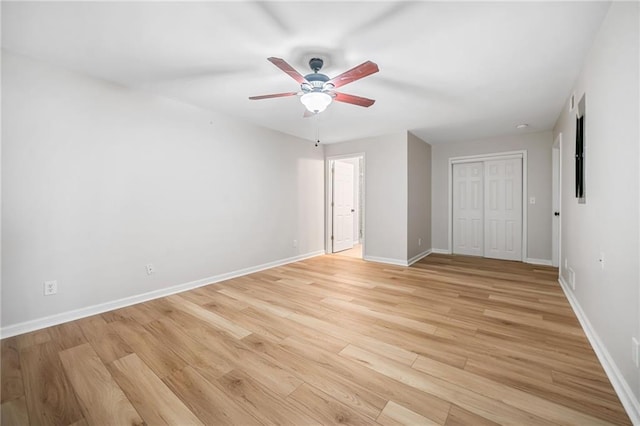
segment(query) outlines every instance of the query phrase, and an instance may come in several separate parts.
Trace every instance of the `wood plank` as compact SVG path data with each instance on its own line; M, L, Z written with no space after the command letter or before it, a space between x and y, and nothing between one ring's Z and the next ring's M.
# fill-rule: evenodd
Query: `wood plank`
M289 425L306 425L319 424L318 422L286 400L280 398L275 394L255 381L249 376L238 370L233 370L218 380L218 382L229 396L239 405L254 416L261 419L265 423Z
M236 403L222 388L209 382L192 367L186 367L182 370L177 371L163 380L169 387L205 425L261 425L259 421Z
M512 422L523 424L548 425L548 420L510 406L500 401L466 389L463 385L449 382L423 373L410 367L400 364L352 345L350 345L341 351L341 355L358 362L389 377L460 406L483 417L499 423Z
M51 340L56 342L62 350L70 348L86 343L87 341L77 322L69 322L49 328L48 330Z
M24 380L27 405L31 424L40 425L51 425L70 424L82 419L83 415L72 388L67 379L58 356L59 346L54 342L47 341L41 344L28 346L20 352L20 357Z
M450 407L449 403L432 395L394 380L392 381L383 375L362 366L357 363L333 353L326 351L321 346L314 346L312 341L293 336L282 342L281 347L294 353L299 354L309 360L321 365L326 365L334 373L361 386L374 393L381 396L384 400L394 400L406 407L440 424L445 421Z
M0 382L1 383L0 394L2 403L12 400L20 398L24 396L24 390L22 373L20 363L20 358L17 338L13 337L1 341L1 357Z
M148 331L158 339L163 341L167 347L174 352L189 365L194 367L207 377L218 378L232 370L235 365L232 363L226 363L217 362L219 359L218 353L190 335L168 318L164 318L150 322L145 327Z
M360 415L352 409L339 402L330 396L312 386L305 383L289 395L287 399L294 402L303 411L310 414L311 416L322 424L361 425L367 425L371 424L371 420Z
M114 378L147 424L168 425L204 425L184 404L136 354L131 354L113 362L109 367Z
M248 336L251 332L235 324L231 321L181 297L182 296L174 295L167 298L168 302L177 309L182 310L218 328L227 333L231 336L238 339Z
M498 426L498 423L493 422L483 417L470 412L459 407L453 404L446 421L445 426L466 426L470 425L479 426Z
M402 316L394 315L378 311L359 305L355 303L337 299L327 298L322 302L335 306L355 311L372 317L390 322L422 332L426 334L433 334L437 328L437 327L431 324L419 321Z
M113 331L118 333L123 339L148 366L161 378L165 377L174 371L182 369L188 364L169 348L165 346L164 342L151 334L142 326L134 320L129 319L118 321L113 321L108 325ZM130 357L128 355L120 359Z
M2 425L9 426L29 425L29 416L26 401L24 396L21 397L16 399L12 399L2 403L0 406L0 424Z
M404 407L392 401L389 401L376 421L385 426L412 425L439 425L439 424Z
M279 364L293 372L302 380L334 398L345 405L374 420L379 415L387 400L377 393L332 370L332 366L312 362L303 355L288 350L285 346L264 340L258 336L253 335L243 339L247 343L251 342L252 346L261 352L275 363Z
M113 379L98 356L88 343L59 352L61 362L78 398L86 420L91 424L100 425L142 425L143 421L122 391Z
M87 339L105 364L111 363L111 362L134 352L132 348L124 341L120 335L109 326L102 316L98 315L86 318L78 321L79 326Z
M244 294L243 292L229 289L223 289L218 292L254 307L255 308L281 317L286 318L294 312L291 310L281 307L269 302Z
M48 342L51 340L49 329L43 329L16 336L18 349L21 350L28 348L32 346L37 345Z
M249 374L252 378L279 395L285 397L301 384L301 380L272 362L258 355L242 342L232 338L221 332L212 331L208 333L193 334L202 342L206 342L207 346L194 343L190 343L193 339L180 331L172 328L168 321L155 321L149 325L158 336L165 336L165 340L187 363L191 365L208 380L216 379L234 369L240 369ZM199 327L185 318L182 323L189 331ZM177 343L171 345L172 341ZM199 353L194 353L195 349Z
M400 347L388 344L380 340L349 331L349 330L319 319L304 315L294 313L287 318L313 329L336 338L356 342L361 346L387 357L409 365L416 359L417 354L405 350Z
M530 413L535 414L551 422L558 424L568 424L573 423L597 425L604 425L608 423L584 414L580 412L536 396L502 384L472 373L458 369L425 357L419 357L413 365L415 369L447 381L457 383L464 383L468 389L503 402L511 406ZM569 423L566 419L571 419Z

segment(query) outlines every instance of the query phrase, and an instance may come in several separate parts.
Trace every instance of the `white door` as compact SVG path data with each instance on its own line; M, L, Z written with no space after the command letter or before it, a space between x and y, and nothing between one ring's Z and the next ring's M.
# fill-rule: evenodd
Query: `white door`
M552 150L552 209L553 213L552 222L552 265L556 267L560 266L560 200L561 182L560 178L561 174L561 149L560 147L562 135L560 133Z
M522 159L495 160L485 161L485 217L484 224L485 244L484 253L485 257L509 260L522 260Z
M483 256L483 162L461 163L453 165L453 253L458 254Z
M350 163L337 161L334 163L333 184L333 253L353 248L354 208L354 166Z

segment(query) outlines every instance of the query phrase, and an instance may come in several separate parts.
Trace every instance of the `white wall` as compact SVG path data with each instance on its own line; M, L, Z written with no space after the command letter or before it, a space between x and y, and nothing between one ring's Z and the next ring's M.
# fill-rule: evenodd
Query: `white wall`
M586 204L578 204L574 191L575 113L564 108L554 128L554 136L561 132L563 139L561 221L562 230L560 263L563 279L568 283L569 277L564 262L575 271L575 291L568 290L583 312L595 341L602 344L601 350L609 360L615 386L617 377L623 385L618 390L627 386L635 396L635 409L631 413L635 422L640 422L637 399L640 395L639 373L632 361L631 339L640 337L639 292L640 278L638 268L640 264L639 239L639 142L640 138L639 123L639 78L639 7L637 2L613 2L587 58L574 88L576 103L586 93L585 132L586 172ZM598 260L604 252L604 270Z
M193 281L323 250L323 151L312 143L169 100L148 95L23 58L2 51L2 327L12 325ZM43 281L58 279L58 295L43 297ZM147 277L144 264L154 263L156 274Z
M408 150L408 204L407 257L411 259L424 253L432 248L431 236L431 145L409 132L407 136ZM421 238L422 245L418 245Z
M528 164L527 186L528 197L536 197L536 204L527 204L528 227L527 258L551 262L552 248L551 244L552 224L551 198L552 172L552 133L548 131L505 136L485 140L432 144L432 241L434 249L450 250L448 235L448 175L449 158L462 156L475 155L521 150L527 150Z
M364 258L402 263L406 263L407 257L407 139L406 132L356 140L342 143L324 145L325 155L329 157L365 153L365 188Z

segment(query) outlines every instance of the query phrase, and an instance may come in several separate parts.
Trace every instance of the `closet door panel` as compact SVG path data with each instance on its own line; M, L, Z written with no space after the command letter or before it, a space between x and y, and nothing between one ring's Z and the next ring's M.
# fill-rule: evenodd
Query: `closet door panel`
M484 213L485 237L484 256L492 258L522 261L522 159L518 159L496 160L486 161L484 178L485 188L485 209Z
M453 216L452 220L453 226L453 253L458 254L482 256L484 248L483 212L484 206L484 198L483 189L484 183L482 162L474 163L461 163L453 165Z

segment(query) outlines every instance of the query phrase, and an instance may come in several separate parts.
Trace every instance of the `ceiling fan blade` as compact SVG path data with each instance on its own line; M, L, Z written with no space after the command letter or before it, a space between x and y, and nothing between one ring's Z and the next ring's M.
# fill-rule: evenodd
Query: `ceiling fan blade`
M265 95L255 96L249 97L250 100L258 100L272 98L294 96L298 94L298 92L285 92L287 93L282 93Z
M331 83L336 88L343 86L347 84L355 81L379 71L378 65L371 61L367 61L333 78L326 83L325 84Z
M290 76L300 84L308 83L306 79L297 71L294 68L281 58L270 57L267 59L271 62Z
M374 104L375 100L370 99L353 95L346 94L337 92L334 100L340 102L352 104L364 107L368 107Z

